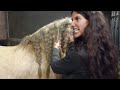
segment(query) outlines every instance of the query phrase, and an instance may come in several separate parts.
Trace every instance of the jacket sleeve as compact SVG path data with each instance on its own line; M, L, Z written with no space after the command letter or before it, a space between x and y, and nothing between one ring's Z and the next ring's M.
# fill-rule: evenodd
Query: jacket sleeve
M73 44L69 46L69 49L66 54L66 57L61 60L59 54L59 50L57 48L53 48L52 58L51 63L51 67L54 73L61 74L67 74L72 72L80 65L79 62L80 56L79 55L75 50Z

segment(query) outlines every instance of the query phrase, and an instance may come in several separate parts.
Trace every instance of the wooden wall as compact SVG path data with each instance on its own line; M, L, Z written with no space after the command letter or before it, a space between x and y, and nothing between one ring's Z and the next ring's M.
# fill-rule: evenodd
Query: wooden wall
M0 45L6 46L7 44L8 33L7 24L7 12L3 11L0 11Z
M6 12L2 11L0 11L0 40L6 40L7 38L7 29L6 16Z

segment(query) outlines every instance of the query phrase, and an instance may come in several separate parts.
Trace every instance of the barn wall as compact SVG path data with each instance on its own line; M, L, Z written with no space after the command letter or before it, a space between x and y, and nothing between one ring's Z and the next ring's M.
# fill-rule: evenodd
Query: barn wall
M8 12L9 28L9 36L10 38L14 38L15 39L11 39L10 42L11 44L9 45L17 44L17 42L14 42L16 40L17 41L17 39L21 39L25 36L31 34L43 26L57 19L59 19L63 17L70 16L70 12L68 11L14 11L12 12Z
M7 38L6 27L6 19L5 14L7 14L3 11L0 11L0 40L5 40Z
M7 45L7 41L6 41L8 36L6 35L8 35L7 32L7 13L4 11L0 11L0 45Z

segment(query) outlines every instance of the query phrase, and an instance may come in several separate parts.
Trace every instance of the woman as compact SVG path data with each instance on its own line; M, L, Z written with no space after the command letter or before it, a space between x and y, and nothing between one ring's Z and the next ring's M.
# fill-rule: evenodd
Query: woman
M74 34L74 38L73 40L71 36L70 39L72 43L70 43L70 46L66 56L63 60L60 60L59 53L58 54L60 45L59 42L55 43L55 45L53 49L52 59L51 66L54 72L58 74L62 74L63 75L63 79L114 79L118 78L118 71L117 67L118 61L117 50L113 42L112 37L109 30L108 24L102 12L100 11L72 11L71 16L72 21L72 25L71 25L74 31L73 36Z

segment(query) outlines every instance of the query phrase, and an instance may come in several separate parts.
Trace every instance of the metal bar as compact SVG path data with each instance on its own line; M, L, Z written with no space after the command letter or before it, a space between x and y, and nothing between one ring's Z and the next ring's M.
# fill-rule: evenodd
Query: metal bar
M7 27L6 31L7 29L7 41L8 41L7 45L10 45L9 40L8 42L9 36L9 19L8 15L9 11L7 11L6 13L6 17Z
M119 20L118 24L119 22L118 27L118 35L119 33L118 41L119 43L118 48L120 51L120 10L119 12Z

